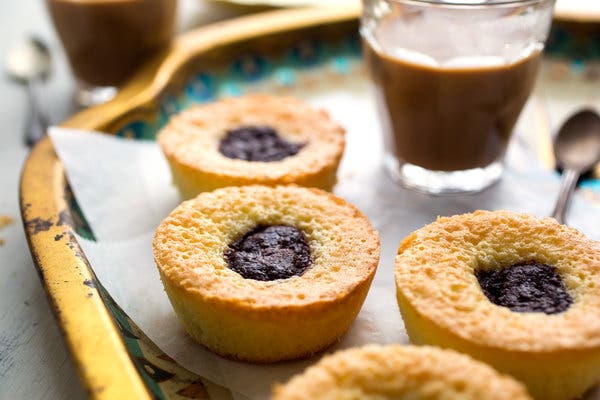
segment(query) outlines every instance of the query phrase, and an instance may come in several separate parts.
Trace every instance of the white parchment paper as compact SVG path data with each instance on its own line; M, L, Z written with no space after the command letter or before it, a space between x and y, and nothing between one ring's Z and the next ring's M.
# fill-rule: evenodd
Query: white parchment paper
M273 382L284 381L320 358L262 366L229 361L211 353L188 338L183 332L164 292L152 257L151 242L154 229L181 200L171 183L167 164L155 143L133 141L96 133L53 128L50 134L57 152L65 167L68 179L83 211L97 239L95 243L80 239L81 244L99 279L121 307L160 348L186 368L251 399L268 399ZM361 312L349 331L332 350L370 343L409 343L396 305L393 277L394 257L400 240L410 232L432 221L439 215L451 215L481 209L505 209L532 213L541 217L551 213L559 185L558 177L537 167L534 155L518 144L527 138L517 138L507 154L509 167L500 183L477 195L445 197L433 197L408 191L394 184L381 167L382 149L379 127L373 103L365 93L365 87L360 83L305 96L314 105L326 108L348 131L347 149L339 172L339 182L334 193L353 203L367 215L382 237L381 261L371 289ZM599 208L580 198L575 198L567 222L596 240L600 239Z

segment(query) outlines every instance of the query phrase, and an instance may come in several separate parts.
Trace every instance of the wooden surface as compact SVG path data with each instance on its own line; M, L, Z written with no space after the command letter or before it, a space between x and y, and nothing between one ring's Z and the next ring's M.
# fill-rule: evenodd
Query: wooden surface
M17 190L21 167L28 152L22 142L21 135L26 109L25 90L7 80L4 75L0 81L0 105L3 128L0 133L0 214L14 218L14 223L0 230L0 237L6 242L0 248L0 399L76 399L84 397L84 392L78 381L72 361L67 353L30 256L20 221ZM24 0L17 2L3 2L0 6L0 54L3 62L8 50L28 33L36 33L48 40L54 54L58 53L58 43L46 17L43 2L38 0ZM64 58L60 57L56 60L52 78L44 91L45 100L52 97L53 101L43 101L55 123L70 113L70 83Z
M25 90L11 82L3 75L0 81L0 106L3 128L0 132L0 217L9 215L15 222L0 229L0 237L4 242L0 249L0 399L76 399L85 398L85 393L77 378L74 366L67 352L31 259L21 224L18 206L18 184L22 165L29 151L22 143L21 134L26 113ZM75 111L70 101L73 82L61 48L46 13L44 2L40 0L24 0L15 2L3 1L0 5L0 57L3 61L9 49L30 33L37 34L49 43L53 56L53 73L43 91L43 102L53 123L59 123ZM180 0L180 30L186 30L210 21L222 19L258 10L205 3L200 0Z

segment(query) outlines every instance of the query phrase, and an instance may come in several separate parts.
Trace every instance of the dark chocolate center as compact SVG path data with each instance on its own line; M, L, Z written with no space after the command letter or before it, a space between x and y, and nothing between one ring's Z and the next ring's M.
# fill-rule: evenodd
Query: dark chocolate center
M555 314L567 310L573 301L555 267L536 262L526 262L499 269L485 270L476 271L476 275L483 292L491 302L497 305L509 308L512 312L542 312L546 314Z
M311 264L310 249L302 232L294 227L277 225L275 226L259 226L245 235L229 246L224 255L229 268L246 278L263 281L270 281L278 279L285 279L297 275L301 275Z
M301 143L293 143L281 138L273 128L266 126L243 126L227 131L225 137L221 139L219 146L219 152L229 158L250 161L272 162L281 160L287 157L297 154L304 145Z

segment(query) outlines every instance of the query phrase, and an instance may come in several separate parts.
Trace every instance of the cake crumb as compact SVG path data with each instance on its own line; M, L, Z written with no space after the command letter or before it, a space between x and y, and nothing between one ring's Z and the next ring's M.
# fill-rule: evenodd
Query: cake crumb
M0 215L0 230L5 227L13 223L14 223L14 219L12 217L4 215ZM5 244L5 240L4 239L0 237L0 246L2 246Z

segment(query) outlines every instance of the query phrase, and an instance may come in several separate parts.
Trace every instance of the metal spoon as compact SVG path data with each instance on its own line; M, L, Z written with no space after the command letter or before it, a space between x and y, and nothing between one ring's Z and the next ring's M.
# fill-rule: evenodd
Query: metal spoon
M5 66L7 74L14 80L26 86L27 88L29 107L29 115L25 124L25 142L28 146L32 146L45 135L48 125L48 120L40 105L37 94L37 86L46 79L50 72L51 68L51 57L48 47L38 38L34 37L30 37L9 52L8 58Z
M558 198L552 216L562 225L565 221L565 214L569 204L571 196L576 187L579 176L600 161L600 116L594 111L590 109L585 109L572 115L561 127L554 142L554 149L557 162L563 169L563 177Z

